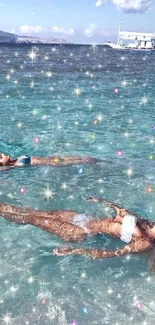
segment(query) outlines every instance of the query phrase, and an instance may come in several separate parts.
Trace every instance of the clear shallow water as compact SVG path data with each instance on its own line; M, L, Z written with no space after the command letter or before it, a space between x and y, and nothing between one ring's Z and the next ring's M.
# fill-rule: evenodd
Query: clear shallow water
M29 56L32 46L8 47L0 46L0 65L1 69L0 90L0 151L7 152L16 157L23 154L48 156L58 154L88 155L105 160L94 166L73 166L61 168L43 167L33 167L0 172L0 202L45 210L60 209L74 209L80 213L84 213L103 216L107 214L105 207L86 202L83 197L91 195L102 196L109 200L116 201L141 215L154 220L155 196L155 156L154 152L155 142L155 132L152 128L155 123L155 73L154 52L119 52L107 50L103 47L75 46L40 46L32 49L37 55L33 61ZM155 319L155 306L154 301L155 279L148 271L148 254L105 260L92 260L81 256L57 257L52 255L53 248L62 246L63 242L57 237L30 226L19 226L0 219L0 323L20 324L70 324L73 319L77 320L79 325L110 324L152 324ZM115 248L122 245L119 241L106 236L98 236L90 239L81 245L86 247ZM44 191L49 187L55 195L48 201L45 196ZM141 304L141 309L135 308L138 300ZM19 191L23 186L25 190L24 195ZM39 137L39 146L33 140ZM154 191L150 194L148 190L149 186ZM128 175L127 170L132 170L132 175ZM117 156L120 150L123 157ZM66 189L62 188L63 183L67 185ZM98 123L94 124L95 119Z

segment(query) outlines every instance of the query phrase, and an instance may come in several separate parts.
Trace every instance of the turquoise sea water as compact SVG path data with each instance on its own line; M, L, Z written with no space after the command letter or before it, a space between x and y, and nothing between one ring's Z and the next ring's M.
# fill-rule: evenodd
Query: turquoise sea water
M79 46L54 46L26 46L0 46L0 150L17 157L24 154L45 156L58 155L85 155L103 159L103 162L93 165L57 168L41 166L10 170L6 172L0 172L0 202L45 210L62 209L74 209L80 213L104 216L113 212L104 206L86 202L83 197L92 195L104 197L108 200L117 202L142 216L155 220L155 84L155 52L143 51L126 52L107 50L103 47ZM31 226L19 226L0 218L0 324L66 325L75 323L77 325L111 324L115 325L134 324L152 325L155 319L155 305L154 301L155 277L149 274L148 265L148 254L101 260L94 260L81 256L58 257L51 255L54 248L63 246L63 242L55 236ZM104 235L90 238L84 243L76 246L111 249L123 245L117 240ZM54 194L48 201L44 191L49 188ZM137 301L142 305L137 308ZM22 195L21 188L25 190ZM31 53L35 53L35 59ZM39 143L35 142L38 137Z

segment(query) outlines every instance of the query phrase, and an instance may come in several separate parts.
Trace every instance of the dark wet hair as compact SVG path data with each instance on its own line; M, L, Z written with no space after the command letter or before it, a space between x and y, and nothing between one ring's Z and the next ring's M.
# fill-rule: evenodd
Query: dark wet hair
M148 227L153 228L155 226L155 222L152 221L148 219L144 219L138 218L137 220L137 224L139 224L143 229L147 229Z
M149 272L153 274L155 274L155 243L154 246L151 250L148 262Z

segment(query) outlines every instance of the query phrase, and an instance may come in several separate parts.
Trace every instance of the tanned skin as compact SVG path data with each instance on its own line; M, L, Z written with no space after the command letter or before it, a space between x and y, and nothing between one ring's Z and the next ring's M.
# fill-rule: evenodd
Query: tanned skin
M130 214L137 217L137 224L134 233L132 237L132 241L123 248L112 251L96 249L74 248L67 247L67 248L54 249L54 254L58 256L62 256L76 254L86 255L95 259L98 258L108 258L125 255L126 254L143 252L149 250L154 246L155 232L155 227L153 223L145 219L142 219L130 211L120 207L116 204L105 200L101 198L90 197L85 200L106 204L114 210L116 214L115 218L107 217L103 219L95 218L88 221L85 229L73 223L74 219L78 215L75 211L71 210L42 211L1 204L0 205L0 215L6 219L22 225L30 224L40 228L58 236L64 241L79 242L86 240L87 236L92 236L98 234L107 234L119 239L121 235L122 222L124 215Z
M94 164L100 161L102 161L98 159L89 157L67 156L62 157L56 156L52 156L54 157L31 157L31 166L42 165L57 166L57 167L74 165L78 164ZM6 166L11 168L18 167L24 167L20 164L20 160L26 156L21 156L17 159L14 158L3 153L0 153L0 166Z

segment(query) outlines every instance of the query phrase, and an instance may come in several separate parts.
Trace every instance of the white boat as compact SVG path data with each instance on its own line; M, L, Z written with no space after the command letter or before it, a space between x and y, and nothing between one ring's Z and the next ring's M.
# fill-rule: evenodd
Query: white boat
M104 43L103 45L107 46L114 49L125 49L150 50L154 50L155 48L155 34L153 33L132 32L125 31L121 31L121 22L119 25L118 38L118 39L117 43L109 42Z

